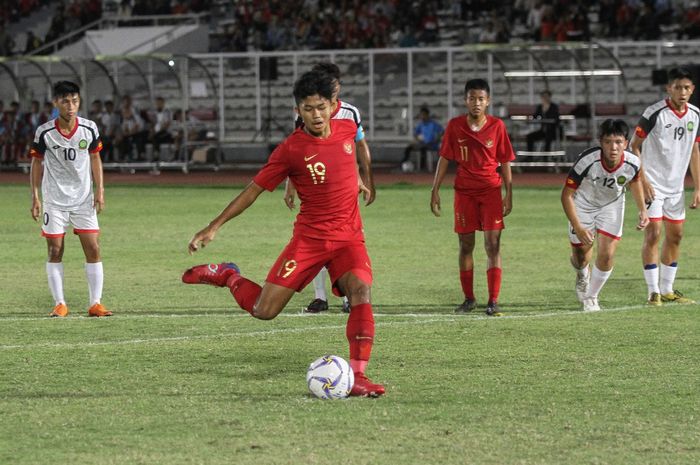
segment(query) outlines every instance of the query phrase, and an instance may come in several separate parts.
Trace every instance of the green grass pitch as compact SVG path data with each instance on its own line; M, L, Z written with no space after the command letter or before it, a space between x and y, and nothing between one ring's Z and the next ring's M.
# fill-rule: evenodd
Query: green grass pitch
M52 304L45 277L45 243L31 218L28 186L0 185L0 296L0 464L495 464L700 464L700 308L696 305L647 308L640 259L641 234L634 230L635 214L632 201L614 272L601 296L602 313L582 314L574 294L565 219L559 203L559 189L517 188L502 240L504 271L500 303L507 316L488 319L481 312L459 317L451 312L462 300L457 271L457 237L452 231L452 189L443 187L443 216L435 219L429 211L429 188L401 185L379 188L376 204L363 209L367 243L374 269L373 299L378 332L368 374L388 388L384 398L325 402L310 398L305 387L306 365L325 352L346 356L345 317L336 298L328 315L300 315L300 309L314 296L311 287L294 297L282 315L270 322L253 320L236 306L227 290L180 284L180 273L193 264L231 260L239 264L246 276L260 282L289 238L293 216L283 205L281 191L262 195L251 209L225 226L214 242L191 258L185 251L190 237L220 211L241 188L107 186L107 210L100 216L105 277L104 302L116 315L109 319L86 319L87 290L79 241L69 233L64 260L69 319L47 319ZM700 298L700 213L689 210L676 287L692 297ZM475 284L481 310L486 300L485 256L480 235L477 242Z

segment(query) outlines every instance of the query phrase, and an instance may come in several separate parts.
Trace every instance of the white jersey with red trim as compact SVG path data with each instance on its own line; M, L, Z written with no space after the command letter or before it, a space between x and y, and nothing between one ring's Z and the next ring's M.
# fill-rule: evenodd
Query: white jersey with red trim
M681 113L675 111L669 104L669 100L662 100L646 108L635 130L636 136L644 140L641 153L646 177L659 194L672 195L684 191L684 181L690 161L693 145L700 140L697 134L700 121L700 109L692 104L687 104L685 111Z
M43 202L65 211L74 211L86 203L92 203L93 198L90 154L97 153L102 149L102 145L97 126L93 121L81 118L76 118L76 125L69 135L61 132L58 126L58 119L51 120L37 128L31 150L29 155L43 160L42 197Z
M625 151L618 165L609 170L602 161L602 152L600 147L593 147L581 153L569 172L566 182L566 186L576 190L574 201L577 206L587 210L599 209L620 200L624 206L624 194L626 186L637 179L641 164L640 158L630 152Z

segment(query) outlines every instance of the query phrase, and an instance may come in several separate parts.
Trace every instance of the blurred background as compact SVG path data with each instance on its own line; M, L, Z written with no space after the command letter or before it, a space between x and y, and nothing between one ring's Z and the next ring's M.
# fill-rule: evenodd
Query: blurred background
M490 113L505 120L518 155L515 166L524 170L557 170L566 168L581 150L596 142L596 127L604 118L619 117L634 126L644 108L665 96L666 70L681 65L700 77L696 48L700 43L700 6L696 0L602 0L598 1L514 0L491 1L229 0L0 0L0 170L27 170L27 149L38 125L52 118L51 83L65 78L82 86L81 116L97 121L105 144L103 159L107 170L210 170L255 168L264 163L272 148L294 129L292 87L296 78L316 63L331 60L342 70L340 99L359 107L375 165L399 172L431 171L436 150L405 152L414 139L421 108L444 127L451 118L464 112L463 91L467 78L486 78L492 87ZM538 112L538 104L548 109L552 102L558 109L556 115Z

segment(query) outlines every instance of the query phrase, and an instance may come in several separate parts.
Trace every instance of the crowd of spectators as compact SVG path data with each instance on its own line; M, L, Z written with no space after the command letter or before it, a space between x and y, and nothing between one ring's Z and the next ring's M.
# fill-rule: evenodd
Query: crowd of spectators
M184 131L186 126L188 132L187 143L206 140L210 137L205 124L188 111L186 117L188 123L184 126L181 110L170 111L163 97L156 97L153 107L140 110L133 102L129 95L123 95L118 104L111 100L96 100L92 101L87 112L80 113L97 124L103 144L103 162L138 162L142 161L155 162L162 161L161 152L164 145L170 145L168 159L178 160L185 156L184 149ZM22 109L19 102L13 101L6 106L0 99L0 163L4 166L16 166L17 163L28 162L27 155L37 128L42 124L56 117L56 112L51 102L40 103L36 100L32 101L28 109ZM147 144L151 144L151 151L147 153Z
M665 34L665 38L691 39L700 37L700 0L504 0L497 2L486 0L378 0L369 2L362 0L232 0L228 2L215 2L211 0L112 0L111 11L120 16L163 15L210 12L211 52L407 47L439 45L448 28L458 43L505 43L515 41L548 41L556 42L614 38L640 40L658 40ZM16 50L11 37L0 26L0 56L30 51L100 17L103 0L0 0L0 24L17 20L32 10L48 3L56 3L56 12L46 37L42 38L28 31L25 50Z

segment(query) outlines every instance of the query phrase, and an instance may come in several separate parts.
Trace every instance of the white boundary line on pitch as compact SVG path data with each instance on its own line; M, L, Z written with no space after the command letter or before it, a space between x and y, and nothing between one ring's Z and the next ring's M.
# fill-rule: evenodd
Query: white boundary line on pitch
M251 318L246 312L233 310L236 313L204 313L182 314L138 314L118 313L112 318L116 320L131 319L167 319L190 318ZM505 315L496 319L536 318L600 313L650 308L646 303L632 306L605 308L598 312L584 312L580 310L572 310L536 313L510 314L506 309ZM383 317L430 318L443 317L477 319L495 319L482 314L478 311L462 315L456 315L452 313L374 313L375 317L385 318ZM64 319L55 319L47 316L37 317L0 317L0 322L33 321L67 321L98 320L82 315L72 315ZM288 312L279 314L276 318L330 318L348 315L344 313L329 313L311 314L299 312ZM664 308L672 308L682 304L667 304Z
M326 326L315 326L300 328L285 328L260 331L225 333L210 335L199 335L142 339L121 340L113 341L65 343L48 343L17 345L0 345L0 351L22 349L91 347L117 345L129 345L168 342L173 342L238 337L253 337L280 334L291 334L317 330L334 329L343 329L346 325L330 325ZM380 314L374 315L382 318L387 317L410 317L410 321L376 322L378 327L412 324L424 324L450 322L466 322L478 320L487 320L500 321L514 319L526 319L545 318L561 316L587 315L648 308L647 304L606 309L596 312L566 311L519 315L505 315L497 318L481 315L472 317L450 314ZM314 318L313 315L289 314L285 316L302 316ZM331 314L327 316L341 316L344 314ZM164 314L161 318L168 318ZM154 315L150 317L160 317Z
M172 342L183 342L198 340L231 338L238 337L253 337L280 334L291 334L317 330L340 329L345 329L345 325L332 325L327 326L315 326L300 328L284 328L259 331L226 333L203 335L182 336L155 338L148 339L144 338L124 340L93 342L59 343L45 343L18 345L0 345L0 351L6 350L25 349L33 349L50 348L48 349L111 346L145 344L151 343ZM403 322L382 322L376 323L376 326L396 326L410 324L414 324L416 321L407 321ZM422 320L419 324L442 323L457 320L453 315L452 319L444 319Z

